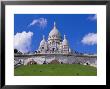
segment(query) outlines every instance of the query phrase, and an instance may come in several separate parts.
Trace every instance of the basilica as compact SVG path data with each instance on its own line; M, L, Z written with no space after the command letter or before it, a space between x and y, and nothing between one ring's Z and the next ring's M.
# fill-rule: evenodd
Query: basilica
M15 53L14 56L15 65L18 65L16 64L20 63L24 65L26 65L31 63L38 64L45 64L43 63L47 64L54 63L63 64L61 63L70 64L81 64L83 65L90 64L88 65L97 67L97 57L96 55L84 54L76 52L72 50L71 49L69 45L69 42L65 34L62 40L62 38L60 33L57 28L55 21L53 27L48 36L48 38L46 41L44 34L38 48L35 52L36 53L21 54L23 53Z
M47 42L45 39L45 38L44 34L42 40L40 43L39 47L37 51L39 53L54 53L52 54L56 53L54 54L60 53L60 54L64 53L62 54L67 54L71 53L71 49L69 48L69 44L67 39L65 34L63 40L61 36L61 35L56 26L56 25L55 21L54 24L53 29L50 31Z

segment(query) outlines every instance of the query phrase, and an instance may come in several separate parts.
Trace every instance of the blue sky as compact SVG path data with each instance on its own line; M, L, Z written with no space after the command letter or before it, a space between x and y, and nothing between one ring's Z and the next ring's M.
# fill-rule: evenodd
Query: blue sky
M62 38L63 38L64 33L65 34L69 43L70 48L73 50L83 53L97 53L97 45L96 41L97 31L97 19L95 14L15 14L14 17L14 34L15 48L20 49L18 50L24 50L26 49L30 51L34 51L39 48L38 47L42 39L42 35L46 35L45 36L46 41L48 39L48 35L51 30L52 30L54 21L56 22L56 25L58 29L61 34ZM25 35L25 36L22 34L24 31ZM23 43L23 41L26 41L26 40L28 41ZM19 32L19 36L18 34ZM21 37L21 41L20 39ZM21 46L21 49L20 48Z

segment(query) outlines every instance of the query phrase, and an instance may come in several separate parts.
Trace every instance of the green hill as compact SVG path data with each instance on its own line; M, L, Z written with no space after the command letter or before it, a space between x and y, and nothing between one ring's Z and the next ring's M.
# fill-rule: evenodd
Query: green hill
M87 65L73 64L46 64L42 65L34 64L33 65L29 65L23 66L23 65L14 69L14 75L17 76L96 76L97 74L97 69L94 67L89 66Z

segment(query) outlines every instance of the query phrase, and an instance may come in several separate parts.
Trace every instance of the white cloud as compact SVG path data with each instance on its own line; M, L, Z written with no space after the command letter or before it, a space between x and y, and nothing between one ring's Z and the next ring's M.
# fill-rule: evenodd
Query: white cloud
M36 25L40 27L40 28L44 28L47 24L47 19L45 18L38 18L40 19L35 19L28 25L31 26Z
M97 15L91 15L93 16L89 16L88 19L92 21L97 20Z
M14 48L15 48L24 53L28 52L29 50L30 52L31 47L30 49L32 37L33 36L33 32L29 32L31 31L27 32L23 31L22 33L16 33L16 35L14 37Z
M93 45L97 44L97 34L95 33L87 33L89 34L85 35L81 41L83 44L89 45Z

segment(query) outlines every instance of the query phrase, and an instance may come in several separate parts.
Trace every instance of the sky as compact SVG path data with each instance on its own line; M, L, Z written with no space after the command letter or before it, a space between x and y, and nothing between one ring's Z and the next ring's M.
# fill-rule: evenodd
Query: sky
M41 39L42 41L42 36L45 35L45 38L47 41L49 33L52 29L54 24L54 20L56 22L56 26L60 33L62 37L63 38L65 34L68 41L70 48L75 51L82 53L97 54L97 15L95 14L15 14L14 17L14 48L15 48L22 52L33 52L38 49Z

